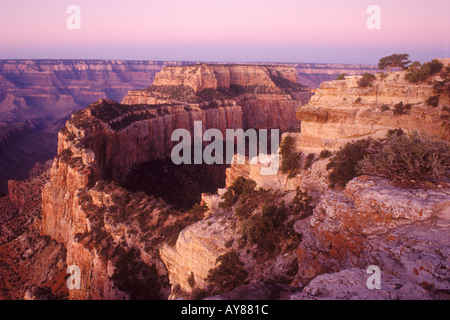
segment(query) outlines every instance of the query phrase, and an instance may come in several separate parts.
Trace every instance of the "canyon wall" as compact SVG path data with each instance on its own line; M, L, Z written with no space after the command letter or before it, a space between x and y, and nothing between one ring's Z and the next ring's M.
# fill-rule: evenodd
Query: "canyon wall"
M434 95L433 83L427 83L413 84L404 80L405 72L389 73L386 78L380 74L376 74L376 79L371 86L364 88L359 87L357 82L361 77L348 77L344 80L337 80L323 83L306 105L297 111L297 117L302 121L301 136L297 142L297 148L318 152L323 149L335 150L350 141L369 137L383 137L389 129L401 128L407 131L417 130L444 138L448 137L448 129L445 125L446 120L442 117L443 111L439 108L432 108L426 104L426 100ZM394 112L398 103L409 106L400 113Z
M327 158L319 159L317 155L324 149L335 150L348 142L371 137L384 137L388 130L400 128L406 131L416 130L449 141L445 95L437 107L429 106L426 101L435 94L432 83L412 84L404 80L405 72L394 72L385 76L377 75L371 87L362 88L357 85L358 77L348 77L344 80L323 83L308 104L299 108L296 113L301 122L301 133L284 133L283 137L292 136L296 150L303 153L303 160L309 153L316 154L316 160L307 168L301 160L299 171L292 178L282 173L266 176L261 174L262 164L233 164L227 170L226 189L218 189L218 194L203 194L202 199L210 209L206 220L188 227L183 231L174 247L163 247L160 254L168 269L169 277L173 287L179 286L188 293L194 290L188 279L195 274L196 288L208 288L203 280L216 264L210 262L224 253L235 249L244 263L249 284L241 285L229 293L211 297L211 299L248 299L257 296L267 300L274 296L273 289L285 299L448 299L450 273L448 247L450 196L448 181L442 181L429 189L409 189L396 186L387 178L360 176L350 181L344 190L333 190L328 185ZM256 187L281 192L279 199L290 205L294 204L297 188L311 196L312 214L298 218L293 227L301 237L295 256L299 270L288 288L271 289L269 284L261 281L261 275L254 272L255 264L248 256L249 247L232 245L228 247L218 241L232 234L236 241L239 228L236 215L242 208L235 206L227 209L218 205L227 198L222 197L239 177L255 180ZM367 287L367 268L374 265L381 269L381 290L372 290ZM279 264L266 262L266 267L274 274L287 271ZM411 106L399 114L393 112L400 103ZM293 253L287 252L276 258L288 257ZM256 209L250 216L259 216ZM390 107L382 112L381 106ZM431 81L441 81L438 76Z
M180 62L125 61L112 60L0 60L0 191L6 191L7 179L26 179L29 171L37 161L43 163L56 156L57 134L72 113L85 107L98 99L110 99L120 101L131 89L141 89L147 87L152 80L155 74L168 64L182 64Z
M245 94L252 103L241 106L242 95L225 100L201 101L194 102L174 100L170 103L150 104L134 104L156 99L149 90L131 91L122 104L108 100L100 100L73 114L59 134L58 153L50 170L50 178L42 192L42 220L41 233L64 244L67 249L67 264L80 266L83 280L82 289L69 292L72 299L137 298L128 292L129 275L123 275L120 270L126 267L122 262L124 256L132 255L138 270L152 269L157 271L145 273L153 275L150 280L158 293L152 296L166 297L165 280L168 274L157 254L158 244L165 240L163 234L176 227L177 223L184 223L183 214L167 214L172 209L163 203L152 205L153 199L145 196L139 204L143 214L138 214L140 209L127 207L129 202L124 197L136 197L121 187L132 170L140 164L148 161L169 158L172 148L179 141L171 141L171 133L178 128L187 129L193 137L194 121L202 121L203 132L210 128L219 129L225 137L225 129L246 129L246 125L254 125L256 129L275 125L283 130L300 127L296 117L285 117L286 112L292 114L301 103L272 82L271 91L279 90L279 94ZM125 220L120 218L122 213L129 217ZM194 94L191 98L199 98Z
M70 114L85 107L98 99L106 99L121 101L129 91L148 87L157 73L165 66L191 64L191 62L162 61L80 60L0 60L0 192L7 192L7 179L25 179L36 162L44 163L56 155L57 133L64 125ZM302 63L278 66L282 76L293 81L296 73L299 82L311 88L317 88L322 81L334 79L342 72L349 74L361 74L365 72L373 72L377 69L372 66L357 65L307 64ZM234 71L228 72L226 65L218 65L213 67L222 75L215 80L221 85L231 81L247 84L247 80ZM304 95L302 103L306 103L310 95ZM168 80L165 74L160 78L163 82ZM40 126L28 125L38 121ZM254 72L258 70L255 63ZM264 74L265 81L270 82Z

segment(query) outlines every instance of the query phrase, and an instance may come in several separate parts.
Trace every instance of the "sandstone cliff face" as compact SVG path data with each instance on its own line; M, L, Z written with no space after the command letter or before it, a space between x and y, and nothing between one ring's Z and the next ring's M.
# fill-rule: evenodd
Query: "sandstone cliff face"
M239 98L215 102L214 108L204 102L194 103L174 101L152 105L138 103L153 101L150 91L143 91L150 100L134 99L132 93L124 100L129 104L121 104L107 100L101 100L72 115L59 135L58 154L50 171L50 180L44 187L42 195L42 208L43 212L41 232L64 244L67 249L67 265L78 265L81 269L83 282L81 290L70 290L71 299L136 298L126 290L129 280L120 279L123 269L120 252L124 251L123 255L135 255L135 248L139 253L133 258L138 268L156 268L156 274L150 272L153 276L151 282L160 296L165 297L165 278L167 274L155 251L148 249L152 240L156 246L165 238L160 235L184 220L163 215L166 224L162 226L160 220L157 227L141 226L137 229L133 221L141 219L156 220L160 212L150 205L151 199L145 200L143 218L138 218L135 206L120 209L124 190L114 185L106 191L102 187L104 180L111 180L119 184L123 183L133 168L150 160L167 159L176 143L171 141L171 133L178 128L188 129L193 137L194 121L202 121L202 131L212 128L219 129L225 137L225 129L239 129L251 125L257 128L267 128L275 125L285 130L299 124L285 113L293 113L299 102L286 93L274 94L252 95L249 103L239 106ZM203 271L196 271L202 278L216 259L211 258L210 265L206 264ZM129 217L124 222L117 217L118 212L122 212ZM142 228L152 231L152 236L146 234ZM111 214L115 217L112 223L107 222ZM241 75L246 79L255 75ZM122 196L112 196L119 191ZM292 70L283 72L292 75ZM107 240L94 240L99 237ZM272 83L272 87L281 90ZM108 247L117 248L112 251ZM256 71L262 68L254 67Z
M216 258L230 250L226 247L226 243L236 237L236 229L231 216L222 215L220 216L214 216L206 220L203 220L181 231L174 247L171 247L167 244L163 246L160 252L161 257L169 273L170 283L174 286L178 285L186 292L191 292L194 287L190 285L188 279L193 274L196 288L204 288L207 284L205 280L208 275L209 270L216 266Z
M286 193L283 200L292 201L292 194L297 187L311 195L315 206L312 217L296 221L295 229L301 236L297 253L298 273L291 285L302 291L293 293L281 288L283 298L300 299L448 299L449 282L448 239L450 196L448 185L444 183L435 189L404 189L395 187L386 179L362 176L350 181L344 191L329 190L326 171L327 158L313 163L307 170L302 170L292 179L279 172L275 175L265 176L261 174L262 164L232 164L227 171L226 187L230 187L239 176L255 180L257 186ZM298 114L302 121L300 133L284 133L293 137L297 151L317 153L325 148L336 149L347 142L368 137L382 137L390 129L402 128L408 130L415 130L444 137L440 107L434 109L424 103L434 93L430 84L412 85L402 80L404 73L393 73L383 80L378 77L372 88L362 89L357 87L355 77L323 84L307 106L299 107ZM183 290L192 291L187 280L191 273L202 275L208 274L203 266L213 267L211 256L217 257L225 251L221 245L214 250L202 245L203 239L207 244L214 237L210 232L218 229L219 238L232 233L221 229L212 219L210 224L200 228L192 225L182 232L192 235L188 238L180 236L174 248L164 249L162 255L168 269L172 285L180 285ZM217 299L239 298L246 299L254 297L250 290L255 290L257 295L270 294L271 290L267 285L254 282L248 285L239 287L230 293L212 298ZM370 290L365 283L369 276L365 271L371 264L381 268L381 290ZM209 214L215 219L228 215L217 206L224 189L219 191L219 195L203 195L204 202L211 208ZM394 116L392 111L382 113L379 107L385 104L391 106L400 102L414 104L405 115ZM253 268L244 251L239 252L249 271ZM191 260L202 262L202 268L196 263L192 264ZM254 275L250 275L247 280L255 281ZM353 103L360 96L361 103Z
M234 106L205 110L194 106L187 112L183 106L168 107L167 115L157 116L157 110L151 107L140 106L139 111L108 101L99 101L88 108L76 114L66 123L66 129L60 132L58 154L50 171L51 181L45 185L42 196L43 216L41 232L64 244L68 248L67 263L77 265L81 268L85 283L81 291L70 292L70 297L76 299L130 297L119 291L113 290L111 279L114 268L108 259L101 259L96 251L101 248L89 248L77 241L76 234L93 233L89 216L93 211L83 208L87 201L79 195L85 190L91 190L95 183L104 178L121 183L135 165L153 159L165 159L170 155L171 147L175 142L170 141L171 132L176 128L187 128L192 131L194 120L203 120L204 131L210 127L218 128L225 132L225 128L238 128L242 126L241 109ZM102 204L103 195L99 200L98 194L90 191L88 195L94 199L91 201L102 208L115 206ZM109 115L120 109L121 113L107 122L100 115ZM147 265L156 264L157 258L151 255ZM143 246L141 241L128 246ZM151 210L148 215L154 215Z
M196 91L200 91L208 88L217 89L223 87L228 89L231 85L250 86L254 85L275 87L275 84L271 77L279 75L297 84L297 77L294 69L289 67L279 66L274 67L272 66L245 65L212 65L201 64L197 65L178 67L166 67L163 72L156 74L153 85L157 86L166 85L183 85L191 87Z
M56 135L72 112L79 110L99 99L108 99L120 101L129 91L148 87L157 73L166 66L191 64L193 62L159 61L83 60L0 60L0 150L0 188L0 192L7 192L7 179L26 179L29 171L37 161L43 163L55 156L57 141ZM321 82L335 79L340 73L359 74L376 71L375 66L353 65L318 64L296 63L298 64L281 64L275 68L282 77L293 80L298 77L298 82L311 88L317 88ZM237 68L232 72L223 65L213 67L220 73L219 82L222 84L232 80L242 83L246 76ZM309 98L309 92L293 93L304 104ZM43 126L33 127L23 126L26 121L42 120ZM254 73L262 76L268 83L267 74L262 74L254 67ZM149 101L145 102L141 101L135 103L155 104L161 102Z
M50 180L42 190L42 233L62 243L67 247L67 264L77 264L82 270L82 289L69 292L71 299L168 298L170 293L169 280L172 288L178 285L186 292L193 290L188 279L193 275L197 287L204 288L206 274L214 267L218 256L233 249L238 250L252 281L285 281L294 275L292 265L298 266L298 273L292 285L302 287L311 282L297 298L321 298L312 279L327 272L336 273L333 278L317 278L317 283L335 283L349 273L357 286L361 281L360 271L370 264L378 265L386 272L389 286L405 285L405 290L388 296L410 297L411 288L422 287L432 297L443 298L448 282L447 240L444 236L448 231L448 186L436 190L403 190L392 187L383 179L363 177L353 180L343 192L327 190L326 160L319 160L290 180L285 175L261 176L260 165L234 165L227 171L227 187L239 176L255 179L257 186L269 189L288 205L293 201L297 187L313 196L316 207L311 217L291 215L289 223L299 219L294 228L302 235L301 241L292 235L284 243L279 253L266 261L259 261L251 244L239 248L237 232L240 226L232 210L218 209L219 195L203 196L210 209L204 221L192 221L189 213L174 212L169 206L149 196L130 192L119 186L133 167L149 160L167 158L171 149L170 134L176 128L192 129L193 120L203 120L203 130L216 127L222 131L228 128L269 128L273 126L287 130L300 124L294 121L293 111L300 103L287 92L258 94L245 93L211 107L205 102L160 101L150 90L130 92L123 104L102 100L73 115L59 135L58 152L50 172ZM290 133L295 139L298 150L317 152L325 147L335 148L349 138L358 139L376 132L399 127L398 122L391 123L388 115L378 118L373 110L373 89L368 88L367 104L360 117L354 104L335 105L335 98L325 98L325 106L314 107L320 100L320 90L310 105L299 111L302 118L302 134ZM217 67L197 66L187 75L177 69L174 82L164 86L193 85L198 90L240 77L213 71ZM417 129L419 114L425 125L418 128L429 133L427 121L436 117L434 110L422 104L428 93L417 94L421 102L402 118L401 127ZM352 79L348 79L350 88L335 89L345 96L348 90L363 97L362 91L351 86ZM399 269L404 273L400 282L390 281ZM330 135L314 136L314 125ZM392 104L400 99L386 88ZM171 78L164 70L158 81ZM251 72L252 77L260 77L260 71ZM321 139L333 140L335 144L326 144ZM169 238L177 240L165 245ZM271 88L279 90L274 81Z
M65 285L66 253L64 246L49 238L39 236L39 229L41 217L41 189L44 183L48 181L48 171L27 181L9 181L9 195L0 199L0 270L1 274L0 289L0 299L63 299L68 297L68 291Z
M228 97L224 100L213 100L217 103L235 104L241 107L243 115L242 129L253 128L278 128L282 131L293 130L300 128L300 123L296 118L291 116L300 105L309 99L309 90L298 86L294 68L279 66L237 65L210 65L200 64L191 66L173 67L167 67L155 76L153 87L172 87L181 86L192 89L194 94L198 94L207 89L218 91L228 89L234 85L249 88L255 85L254 93L247 92ZM145 90L141 91L131 91L123 100L123 104L156 104L169 103L173 98L166 96L162 96L151 91ZM195 95L191 95L190 99L199 99Z
M0 191L7 191L7 181L11 179L26 179L29 171L37 161L43 163L56 156L57 134L72 113L85 107L94 101L107 98L120 101L130 89L141 89L147 87L157 72L166 64L179 64L174 62L131 61L103 60L0 60Z
M299 148L308 149L315 151L323 149L336 149L350 141L368 137L383 137L389 129L401 128L408 131L416 130L430 134L445 137L449 134L443 125L445 120L440 117L442 111L438 108L432 108L426 105L426 100L433 95L433 85L428 83L412 84L404 80L405 72L395 72L382 79L379 73L371 88L360 88L357 83L359 77L348 77L344 80L327 82L323 83L310 100L308 104L297 111L297 116L302 122L302 134L297 144ZM394 106L400 102L413 105L405 114L394 115ZM381 106L387 106L391 109L387 111L381 110Z

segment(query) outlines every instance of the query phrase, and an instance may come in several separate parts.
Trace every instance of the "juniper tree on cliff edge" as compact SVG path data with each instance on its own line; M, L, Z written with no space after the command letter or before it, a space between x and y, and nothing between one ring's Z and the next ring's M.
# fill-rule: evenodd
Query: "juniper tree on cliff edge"
M379 60L378 67L381 71L382 70L388 69L388 72L390 72L392 68L396 67L401 68L405 70L411 62L409 59L409 54L392 54L392 55L384 57Z

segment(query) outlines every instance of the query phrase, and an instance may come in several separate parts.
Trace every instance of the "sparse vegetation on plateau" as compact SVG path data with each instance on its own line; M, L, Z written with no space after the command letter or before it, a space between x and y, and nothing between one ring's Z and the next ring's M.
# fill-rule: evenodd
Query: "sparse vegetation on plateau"
M384 105L380 107L380 109L382 112L390 110L390 107L388 105Z
M443 64L436 59L435 59L430 62L425 63L422 65L417 61L410 65L409 70L407 74L405 75L405 79L413 83L423 82L429 78L429 77L438 73L442 70Z
M325 149L321 151L319 155L319 158L322 159L329 158L332 154L332 152L330 150L326 149Z
M330 187L344 187L348 181L362 174L374 175L388 178L396 182L401 182L407 185L450 179L450 146L447 141L439 140L414 132L407 135L400 129L390 131L384 139L367 139L345 144L330 161L327 167L331 171L329 175Z
M216 261L218 266L210 270L206 279L206 280L212 288L210 290L210 295L218 294L222 294L228 292L232 290L238 286L244 284L248 274L244 267L244 265L240 258L239 254L235 251L231 251L218 257Z
M372 142L372 139L363 139L351 143L349 142L343 147L332 157L327 165L327 170L331 170L329 174L329 181L331 187L339 187L343 188L347 183L349 181L354 178L358 175L356 168L357 163L363 159L368 153L367 149Z
M367 155L358 164L357 170L363 174L369 174L388 178L395 181L419 183L429 181L437 181L450 178L450 146L448 142L434 139L425 135L414 132L408 135L397 132L391 132L385 139L379 140L379 143L373 144L367 150Z
M368 87L372 86L373 81L376 79L375 75L370 73L364 73L362 76L362 77L358 82L359 87L365 88ZM358 103L357 101L356 103Z
M300 163L302 155L302 153L295 152L294 148L295 140L290 136L286 136L282 141L280 146L281 164L280 168L281 172L288 175L288 178L293 178L297 173L300 167Z

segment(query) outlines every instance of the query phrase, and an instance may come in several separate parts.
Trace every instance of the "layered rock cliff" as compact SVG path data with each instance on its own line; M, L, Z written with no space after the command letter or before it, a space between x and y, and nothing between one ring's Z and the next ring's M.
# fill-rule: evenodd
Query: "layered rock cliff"
M1 272L0 299L67 299L68 291L65 284L66 266L66 248L48 237L39 237L39 231L41 220L41 188L48 181L49 173L47 171L27 181L8 181L9 195L0 199L0 268Z
M160 200L130 192L121 187L133 170L141 164L155 160L164 160L170 157L171 149L177 142L171 141L171 133L178 128L188 129L193 137L194 121L202 121L202 131L212 128L219 129L225 136L225 130L243 128L253 125L257 128L266 128L272 126L285 130L299 126L298 120L284 114L291 113L301 104L283 88L272 83L263 87L271 93L249 92L206 100L201 94L186 86L164 85L162 91L158 91L160 86L153 86L141 92L131 92L124 100L124 104L106 100L100 100L86 108L73 114L59 134L58 153L50 170L50 180L44 187L42 194L42 222L41 233L64 244L67 249L67 264L80 266L82 277L82 286L80 290L70 290L70 299L129 298L165 298L168 294L167 271L159 258L157 248L170 236L177 236L179 231L191 222L192 214L175 210ZM148 97L149 101L160 100L162 93L166 101L155 104L141 104L145 100L134 101L136 94ZM252 100L247 112L240 102L246 97ZM131 285L136 281L146 283L148 288L140 287L139 291ZM178 90L165 92L166 88ZM252 78L252 72L244 78ZM135 268L135 276L129 268ZM251 114L255 119L246 119ZM295 83L286 78L287 83ZM125 262L129 257L131 264ZM174 93L185 98L180 99Z
M189 64L191 62L161 61L84 60L0 60L0 192L7 192L7 179L26 179L29 171L37 161L43 163L56 156L57 134L72 112L79 110L99 99L106 99L121 101L129 91L145 88L150 84L155 76L164 66ZM375 67L358 65L312 64L299 64L281 65L280 69L289 70L282 76L292 80L296 72L299 83L315 89L322 81L335 79L340 73L357 74L375 71ZM249 79L241 78L234 72L226 74L218 82L233 80L242 83ZM302 94L298 97L304 104L310 96ZM227 70L224 65L214 67L218 70ZM36 121L41 122L39 126L32 125ZM259 70L255 64L254 71Z
M303 168L304 160L300 164L300 170L292 178L280 172L267 176L261 175L262 164L233 164L227 171L226 189L219 189L219 195L203 195L203 201L209 208L207 224L200 222L185 229L173 248L163 247L161 255L168 269L171 283L188 292L194 289L188 280L194 273L197 287L207 288L207 284L200 280L208 275L207 270L218 266L210 261L226 252L237 249L248 273L248 284L240 286L228 294L215 296L211 299L248 299L257 296L266 299L274 296L275 289L279 298L289 299L449 299L450 264L448 258L448 244L450 196L448 183L444 182L430 189L407 189L392 185L391 181L384 178L361 176L351 180L343 191L333 190L328 187L328 173L326 168L329 158L314 160L311 166ZM307 105L298 109L297 114L301 120L301 133L285 133L293 138L295 149L305 155L316 154L325 149L336 149L348 142L369 137L384 137L388 130L400 128L406 131L416 130L448 140L445 103L433 108L425 102L435 94L432 83L412 84L404 80L404 71L385 75L378 74L371 88L360 88L357 84L359 78L349 77L342 81L324 82ZM294 209L299 190L311 195L312 215L296 218L294 229L300 236L296 253L285 252L276 259L294 255L298 264L298 272L290 284L293 289L274 287L258 273L247 254L256 248L226 246L219 241L231 235L238 240L239 221L231 231L227 223L243 210L238 205L227 210L218 205L227 198L222 197L239 177L255 180L256 187L281 192L279 199ZM381 289L370 290L366 282L370 275L366 270L371 264L381 269ZM272 275L279 273L286 275L288 271L275 263L265 262ZM400 114L394 113L401 101L403 105L411 105ZM249 215L258 216L260 212L255 210Z
M359 87L358 83L359 77L348 77L344 80L337 80L329 82L324 82L305 106L297 111L297 116L302 122L302 133L297 143L298 148L319 151L323 149L337 149L347 142L371 136L376 138L384 136L389 129L401 128L408 131L416 130L448 139L448 127L441 108L432 108L426 103L427 99L434 95L433 82L413 84L404 79L406 72L396 72L385 75L377 74L376 79L371 86L364 88ZM398 104L402 104L401 109L396 111ZM407 106L405 110L402 106Z
M236 289L228 297L251 298L253 288L261 297L303 299L340 298L431 298L448 299L449 268L447 248L449 189L445 182L433 189L403 189L392 185L385 179L363 176L350 181L344 191L329 190L325 158L307 164L302 159L301 168L292 178L280 172L271 176L261 176L261 164L233 164L227 171L227 178L218 194L201 195L204 206L181 210L149 194L127 190L124 183L132 172L142 164L167 159L174 144L169 138L175 128L185 128L192 133L194 120L202 120L204 129L217 128L223 132L228 128L278 128L284 131L298 130L300 125L295 109L302 120L300 133L284 133L293 137L297 151L316 153L325 148L335 149L347 141L381 135L391 128L416 129L432 134L441 134L444 106L430 107L424 103L433 93L428 84L411 85L396 77L399 73L390 74L382 80L378 74L373 87L363 89L356 86L353 78L324 84L306 107L293 94L305 90L295 84L291 71L279 67L230 66L228 72L221 66L198 65L170 68L157 77L163 82L140 91L131 91L121 103L103 99L72 115L59 135L58 152L42 192L42 221L37 224L41 234L57 241L66 248L64 263L59 263L58 268L76 264L81 270L81 289L70 290L69 299L163 299L182 296L208 287L207 277L220 255L233 251L238 252L250 283ZM256 182L250 194L238 196L231 204L219 206L238 177L251 178ZM366 287L364 273L369 264L379 266L382 271L382 291L371 291ZM393 103L414 104L402 114L393 116ZM10 193L19 195L27 190L12 184ZM21 196L10 196L7 201L22 206ZM387 104L391 111L376 109ZM32 289L26 296L32 297L38 295ZM382 97L373 89L377 86L383 92ZM54 240L48 247L58 250ZM244 79L253 85L240 84Z
M164 66L170 64L182 64L180 62L125 61L110 60L0 60L0 190L6 191L6 184L8 179L26 179L29 171L37 161L43 163L56 156L57 134L72 113L85 107L97 99L110 99L120 101L129 90L146 88L156 74Z

